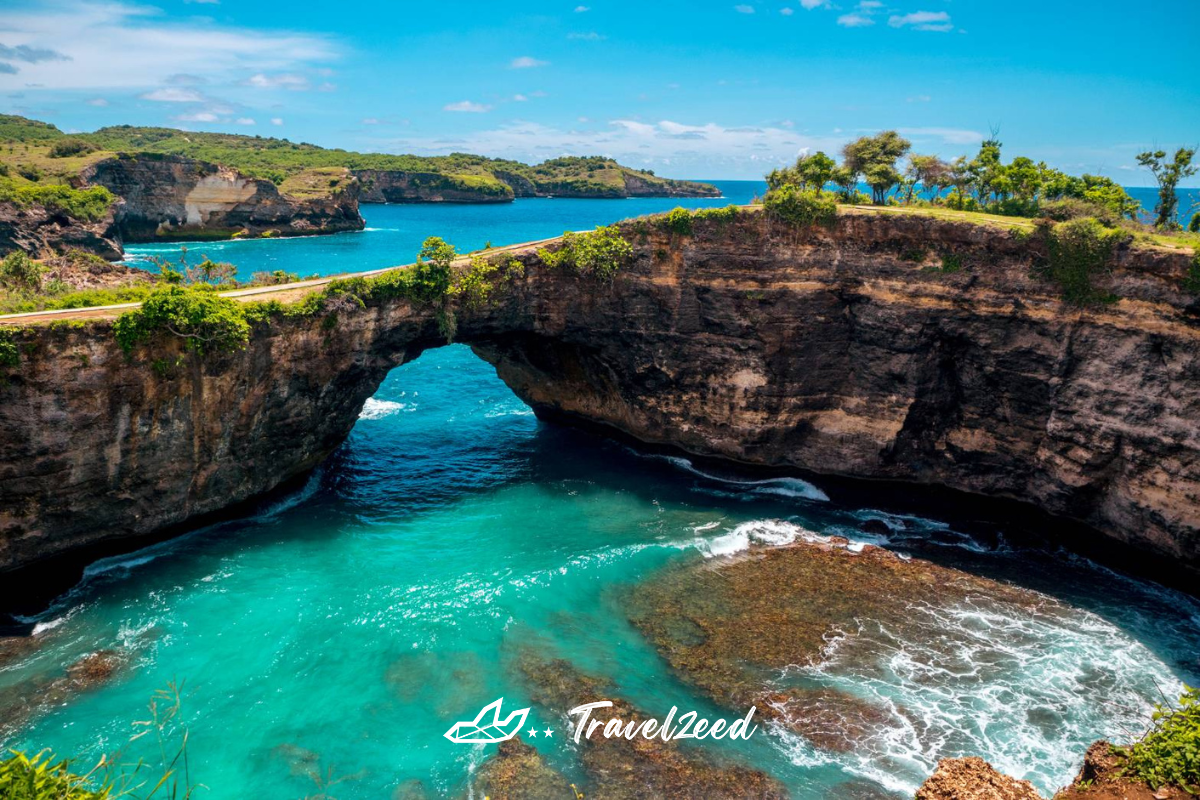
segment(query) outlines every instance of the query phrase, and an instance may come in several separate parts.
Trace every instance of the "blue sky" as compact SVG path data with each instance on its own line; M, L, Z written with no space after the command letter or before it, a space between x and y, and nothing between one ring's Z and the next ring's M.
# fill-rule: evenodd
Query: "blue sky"
M1200 4L1196 0L989 2L965 0L738 0L734 2L578 0L563 2L297 2L293 0L167 0L154 4L4 0L0 15L0 109L50 121L66 131L129 123L274 135L349 149L430 154L464 151L536 161L564 154L603 154L677 178L755 178L806 149L835 150L849 138L893 126L910 137L916 151L951 156L974 151L982 135L998 128L1008 158L1021 153L1073 172L1102 172L1131 185L1148 185L1151 178L1136 168L1133 154L1148 147L1170 148L1200 143L1200 82L1195 80Z

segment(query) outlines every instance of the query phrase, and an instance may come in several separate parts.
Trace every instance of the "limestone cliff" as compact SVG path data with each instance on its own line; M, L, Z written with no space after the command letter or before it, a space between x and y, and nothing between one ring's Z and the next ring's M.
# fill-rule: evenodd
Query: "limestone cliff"
M649 176L624 168L614 168L607 171L611 180L607 182L589 180L578 176L554 177L539 177L534 169L528 174L500 169L493 170L490 175L454 175L439 173L376 169L358 169L351 171L362 186L360 200L365 203L424 203L428 202L483 203L511 202L514 198L544 197L600 199L638 197L720 197L720 190L708 184Z
M22 250L40 258L52 257L72 249L82 249L110 260L119 260L122 256L122 243L114 220L115 210L111 208L103 218L94 222L75 218L63 212L40 205L22 206L10 201L0 201L0 257L14 250Z
M268 235L291 236L363 229L365 223L357 210L358 181L347 180L330 192L309 197L284 196L271 181L247 177L233 169L180 156L141 153L105 159L84 169L80 178L85 184L103 186L125 201L117 209L116 226L126 242L143 242L170 239L219 238Z
M642 440L748 463L943 486L1030 503L1195 570L1200 567L1200 334L1195 300L1179 288L1191 254L1125 249L1107 283L1122 301L1087 312L1063 304L1055 287L1030 274L1035 248L1025 238L981 225L900 214L843 212L830 228L794 229L745 213L731 223L697 220L695 237L679 237L641 221L628 226L636 257L610 284L543 268L535 251L524 251L525 275L487 310L459 312L459 333L539 414L603 424ZM363 405L393 367L442 342L433 312L394 301L340 310L332 327L324 316L282 319L258 328L245 352L192 360L165 376L153 366L171 353L121 354L106 323L17 331L21 362L0 371L0 570L83 547L183 526L282 484L317 465L348 435ZM941 268L945 255L962 265L956 273Z
M421 203L438 202L461 203L492 203L512 201L514 196L512 189L504 183L479 178L474 181L438 173L371 169L360 169L351 171L361 185L360 200L365 203Z

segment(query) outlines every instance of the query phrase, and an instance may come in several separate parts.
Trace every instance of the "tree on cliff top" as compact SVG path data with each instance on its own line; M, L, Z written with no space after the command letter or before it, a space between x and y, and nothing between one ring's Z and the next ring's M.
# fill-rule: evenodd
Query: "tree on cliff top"
M861 174L872 189L874 203L880 205L885 203L887 193L901 178L896 166L897 162L911 150L911 143L902 137L895 131L888 130L873 136L865 136L845 145L842 152L846 168L856 175Z
M1159 186L1159 197L1155 209L1156 219L1154 225L1159 228L1177 228L1175 218L1178 202L1176 187L1181 180L1191 176L1197 172L1197 168L1192 162L1196 152L1195 148L1179 148L1174 155L1173 159L1168 161L1166 152L1162 150L1142 152L1136 156L1140 165L1149 169L1154 175Z

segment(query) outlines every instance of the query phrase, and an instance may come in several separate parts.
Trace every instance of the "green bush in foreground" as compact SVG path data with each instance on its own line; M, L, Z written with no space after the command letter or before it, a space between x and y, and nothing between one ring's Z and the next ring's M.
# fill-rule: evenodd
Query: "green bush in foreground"
M829 225L836 218L837 206L835 197L828 192L802 189L794 184L786 184L767 192L763 202L766 212L773 218L797 226L805 227L817 224Z
M1156 705L1152 727L1141 740L1126 748L1114 748L1117 752L1125 757L1124 773L1156 788L1164 786L1177 786L1194 793L1200 791L1200 689L1188 688L1179 700L1178 707L1172 708L1166 704Z
M107 788L95 789L90 788L90 777L71 773L69 762L65 760L56 762L47 750L30 757L18 752L0 762L0 797L4 800L104 800L111 796Z
M605 280L612 280L620 269L632 259L632 245L624 239L617 225L599 226L593 231L582 233L565 232L561 244L557 251L539 250L539 256L549 268L567 267L580 274L589 275Z
M121 315L114 324L114 332L118 343L126 353L160 335L168 335L182 340L186 350L202 355L212 352L231 351L244 348L249 340L251 321L247 313L248 305L220 296L212 286L202 284L191 286L168 285L154 290L146 299L141 307Z

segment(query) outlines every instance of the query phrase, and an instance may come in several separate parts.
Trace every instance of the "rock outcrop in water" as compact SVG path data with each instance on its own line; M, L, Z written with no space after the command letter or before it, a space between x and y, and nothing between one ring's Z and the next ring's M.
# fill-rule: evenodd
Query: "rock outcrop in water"
M81 178L85 184L103 186L125 201L117 209L115 224L125 242L145 242L169 239L219 239L240 236L290 236L360 230L365 224L358 210L358 181L347 175L312 196L296 197L285 195L269 180L247 177L233 169L180 156L143 153L105 159L84 169Z
M679 236L644 221L627 226L636 258L609 283L542 268L536 252L524 251L525 275L487 309L459 312L458 338L496 366L499 376L542 416L590 422L650 442L745 463L944 486L1029 503L1195 570L1200 567L1200 357L1196 300L1181 289L1191 255L1152 249L1124 249L1106 282L1122 301L1084 312L1063 303L1055 286L1030 274L1036 249L1026 237L977 224L905 214L843 212L829 228L796 229L744 212L733 221L697 220L695 236ZM126 358L103 320L85 328L41 328L18 333L20 364L0 369L0 568L13 568L82 547L191 525L308 472L342 442L390 369L443 342L433 310L393 301L340 310L333 325L322 316L280 319L258 328L245 352L189 360L165 376L153 366L176 354L144 351ZM956 273L937 268L946 255L963 265Z
M918 790L915 800L1042 800L1041 796L1028 781L1018 780L999 772L980 757L966 757L955 759L946 759L940 762L936 771Z

